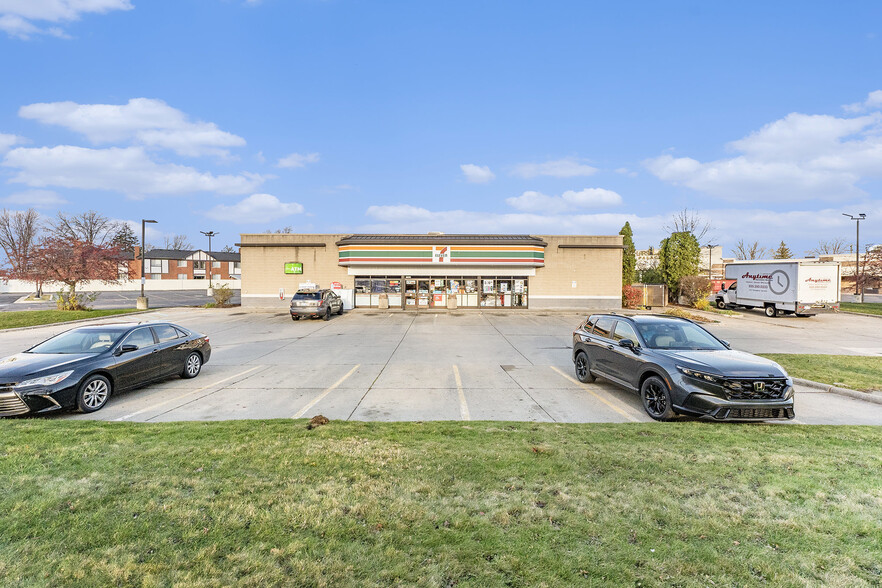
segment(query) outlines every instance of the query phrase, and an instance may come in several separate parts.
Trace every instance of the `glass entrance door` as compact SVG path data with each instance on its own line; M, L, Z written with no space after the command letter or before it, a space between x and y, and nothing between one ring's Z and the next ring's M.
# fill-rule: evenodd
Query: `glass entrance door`
M418 307L428 307L430 294L429 289L429 279L419 279L418 282Z
M415 309L417 304L417 280L413 279L406 279L405 282L404 298L403 303L403 308L408 309Z

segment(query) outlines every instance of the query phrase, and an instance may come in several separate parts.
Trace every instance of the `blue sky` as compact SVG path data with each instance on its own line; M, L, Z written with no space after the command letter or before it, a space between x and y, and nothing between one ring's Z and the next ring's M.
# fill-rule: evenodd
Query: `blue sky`
M625 3L593 2L374 2L343 0L0 0L0 206L17 210L33 205L46 215L95 209L119 220L157 219L149 239L160 245L164 235L183 233L197 246L206 246L199 230L218 230L221 244L237 243L239 234L291 226L295 232L475 232L551 234L612 234L630 220L638 247L657 245L671 213L688 207L712 222L712 239L728 252L739 238L775 247L783 238L797 254L833 237L853 240L855 225L840 214L866 212L861 241L882 242L882 3L870 2Z

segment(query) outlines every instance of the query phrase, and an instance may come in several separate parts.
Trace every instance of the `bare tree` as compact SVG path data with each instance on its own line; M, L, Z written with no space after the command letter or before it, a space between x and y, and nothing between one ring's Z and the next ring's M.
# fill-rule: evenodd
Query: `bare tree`
M829 255L842 254L848 252L849 247L845 239L841 238L836 238L829 240L825 240L819 241L818 246L806 252L811 255Z
M269 229L265 231L265 233L270 234L289 234L293 233L293 228L290 226L286 226L280 229L272 230Z
M236 253L236 249L232 246L228 245L225 245L221 250L221 252L228 253Z
M182 234L177 234L170 237L166 236L164 240L164 249L177 250L194 250L193 246L189 241L187 236Z
M714 229L709 222L693 210L685 208L673 214L670 221L661 227L668 233L688 232L693 234L699 242L701 244L705 245L714 239L707 234Z
M34 254L40 227L39 214L32 208L24 212L3 210L0 214L0 244L7 258L7 262L1 272L4 277L35 282L37 296L42 294L42 279L39 273L34 271Z
M73 241L80 241L92 245L101 246L108 245L120 230L120 223L112 220L97 212L92 210L76 215L69 215L62 212L58 213L56 218L47 222L47 230L51 237L55 239Z
M750 260L761 259L767 255L768 251L756 241L752 243L745 243L743 239L738 241L738 242L732 252L737 260Z

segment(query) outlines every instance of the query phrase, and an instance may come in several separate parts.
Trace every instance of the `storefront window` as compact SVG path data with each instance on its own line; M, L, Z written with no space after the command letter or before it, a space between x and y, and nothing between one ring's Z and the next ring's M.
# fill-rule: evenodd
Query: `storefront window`
M462 277L458 276L401 278L400 276L370 276L355 278L356 306L367 307L379 307L380 294L387 294L390 308L446 308L449 296L455 296L458 308L500 307L507 308L527 308L527 296L528 278L491 276L485 277Z

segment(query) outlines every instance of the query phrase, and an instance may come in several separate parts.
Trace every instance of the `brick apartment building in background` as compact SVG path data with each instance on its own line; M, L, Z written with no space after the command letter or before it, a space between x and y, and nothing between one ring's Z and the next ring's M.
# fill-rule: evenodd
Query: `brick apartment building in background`
M144 264L146 279L174 280L189 279L209 279L209 274L212 281L241 280L240 253L217 252L213 251L209 253L202 250L183 250L151 249L146 252ZM129 261L129 278L137 280L141 278L141 264L139 259L140 247L136 247Z

